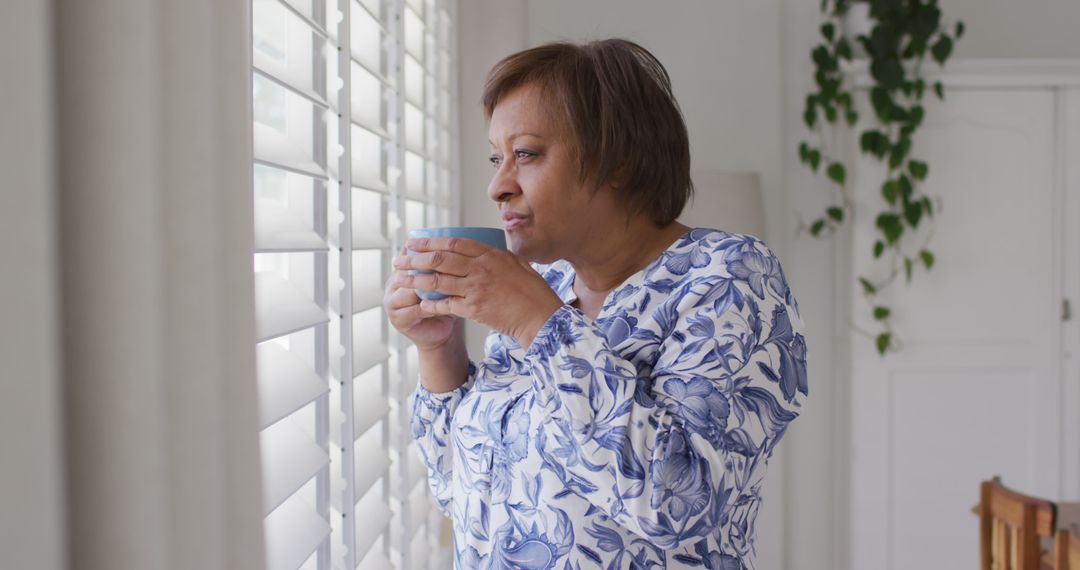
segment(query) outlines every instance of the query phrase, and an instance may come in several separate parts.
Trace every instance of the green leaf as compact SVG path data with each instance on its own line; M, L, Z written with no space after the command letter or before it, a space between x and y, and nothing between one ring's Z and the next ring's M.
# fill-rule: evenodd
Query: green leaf
M925 88L925 81L920 78L915 81L915 95L916 99L921 99L923 95Z
M944 100L944 87L941 81L936 81L933 86L935 92L939 100Z
M854 126L858 119L858 115L856 111L852 109L847 111L845 115L846 123L847 121L848 126Z
M859 281L863 288L865 294L870 295L876 294L877 290L875 286L868 280L862 277L859 277Z
M835 124L838 117L838 113L835 107L827 105L824 107L826 119L830 124Z
M847 61L852 61L853 55L850 43L846 38L841 37L837 45L836 52L836 56Z
M844 167L842 164L834 162L835 163L830 164L827 170L827 176L839 185L843 186L845 184L846 172Z
M925 114L924 108L920 105L916 105L911 108L909 116L909 124L916 127L921 124Z
M817 112L816 108L817 100L814 95L808 95L805 101L805 105L803 117L804 122L808 128L812 129L815 125L817 120Z
M874 318L878 321L888 319L891 313L889 307L878 306L873 309Z
M909 225L914 228L918 226L922 216L922 207L921 202L907 202L904 206L904 216Z
M880 258L884 252L885 246L884 242L880 240L877 240L874 245L873 255L875 259Z
M838 104L846 108L852 108L852 98L850 93L846 92L841 92L836 95L836 100Z
M965 29L965 24L961 21L957 21L955 25L955 35L957 39L961 38L963 36Z
M813 236L817 237L822 231L826 223L824 219L817 219L810 227L810 231Z
M811 149L809 153L809 157L810 165L813 171L817 173L821 160L821 154L819 150L815 149Z
M912 276L913 266L913 262L911 258L905 257L904 262L905 266L906 282L910 283Z
M953 45L951 38L943 33L931 48L931 54L933 58L939 65L943 65L948 58L952 51Z
M933 212L932 203L928 197L923 197L921 201L924 209L928 217L933 217Z
M800 160L803 163L809 163L809 145L805 142L801 142L798 149Z
M860 146L863 153L875 155L879 159L883 157L889 146L888 139L885 133L877 130L868 130L863 132L860 138Z
M889 164L890 169L898 168L903 162L910 150L912 143L910 137L903 137L897 144L892 147L892 151L890 155Z
M885 200L891 205L895 205L898 196L899 190L898 184L893 180L887 180L882 187L882 194Z
M875 223L885 236L887 243L892 244L896 242L903 233L903 228L898 215L890 213L881 213Z
M891 334L886 332L878 335L876 339L876 347L880 355L884 355L888 349L891 341Z
M822 45L818 45L811 53L811 58L819 70L827 71L833 68L835 63L826 46Z
M905 175L901 175L898 180L898 188L902 197L906 199L905 200L910 198L913 192L913 187L909 178Z
M920 252L920 256L923 262L924 266L928 269L932 267L935 261L935 257L932 252L924 249Z
M886 122L890 114L891 110L894 105L891 98L886 90L881 87L874 87L871 91L871 102L878 117Z
M835 32L835 26L830 22L826 22L821 26L820 30L822 34L828 41L832 42Z
M828 207L827 212L828 216L837 222L843 222L844 213L842 209L838 207Z
M904 69L900 63L900 59L894 58L879 59L872 59L870 68L871 74L884 89L889 90L899 89L904 79Z
M928 166L925 162L914 160L908 162L908 168L912 176L916 179L921 181L925 179L928 173Z

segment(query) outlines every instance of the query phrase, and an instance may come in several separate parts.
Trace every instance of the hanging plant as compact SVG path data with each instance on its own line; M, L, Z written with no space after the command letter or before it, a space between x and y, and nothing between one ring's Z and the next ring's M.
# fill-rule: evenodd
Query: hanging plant
M859 275L859 285L879 330L871 334L881 355L900 346L891 326L892 308L880 301L879 295L902 276L910 283L917 268L931 270L936 260L928 245L933 235L934 212L940 205L921 189L931 169L927 159L912 156L913 141L925 115L923 100L929 87L940 101L946 96L940 80L928 86L922 68L927 55L942 67L952 53L954 41L962 36L965 27L961 21L946 28L936 0L823 0L821 8L825 21L819 26L823 41L811 50L816 90L806 96L803 119L817 143L802 141L798 150L801 162L828 179L836 201L809 225L809 233L818 238L830 237L852 214L854 206L847 178L848 167L840 157L829 151L826 141L835 129L854 129L859 118L849 68L857 49L864 51L873 84L866 92L876 119L858 135L861 153L872 156L888 166L880 187L886 206L874 217L874 224L878 235L869 254L890 264L887 278L875 280ZM850 38L842 31L845 17L854 4L868 5L871 30ZM920 225L929 227L920 243L909 244Z

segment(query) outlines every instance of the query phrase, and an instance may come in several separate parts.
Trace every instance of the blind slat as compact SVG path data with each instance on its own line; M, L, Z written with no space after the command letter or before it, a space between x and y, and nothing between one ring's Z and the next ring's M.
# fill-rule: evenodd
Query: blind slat
M315 326L329 321L327 314L293 284L270 272L256 272L255 277L256 317L256 334L258 343Z
M354 347L354 353L353 368L354 376L359 375L376 365L386 361L390 355L389 351L384 345L372 343L364 346Z
M354 435L354 439L358 439L376 423L386 417L389 412L389 405L387 399L380 397L366 397L355 403Z
M280 252L320 251L327 249L328 245L311 227L293 216L284 208L269 200L256 200L255 213L255 249L256 253Z
M320 469L329 463L329 458L325 451L313 442L311 437L286 419L264 429L260 435L262 453L264 513L270 513L313 477Z
M325 180L328 178L325 170L315 163L310 154L282 133L271 127L255 122L253 130L254 140L254 162Z
M313 15L310 10L310 5L304 5L307 3L297 2L292 2L288 0L279 0L281 4L295 16L301 20L316 33L323 37L328 37L327 30L321 25L314 21Z
M260 406L260 428L265 428L308 404L329 391L328 384L321 379L299 358L275 343L270 342L261 344L257 348L257 371Z
M381 446L376 444L362 448L358 446L355 460L356 476L355 491L357 496L361 496L368 491L383 476L388 472L391 462L390 457Z
M384 236L370 230L366 231L354 231L352 237L352 250L368 250L387 249L390 244L388 239ZM336 227L331 229L330 238L335 248L340 246L340 239Z
M393 567L391 563L382 552L377 549L371 549L366 556L364 556L357 566L357 570L385 570Z
M356 552L358 557L362 556L369 550L376 540L386 529L392 515L388 505L384 502L377 489L371 489L358 503L356 507Z
M385 249L389 247L389 241L383 236L376 233L368 232L353 232L353 249Z
M380 341L375 341L368 339L358 339L354 340L353 359L353 377L357 376L376 365L386 361L390 355L389 351L385 345ZM336 376L340 377L340 367L337 363L337 359L333 359L331 363L333 369Z
M362 287L354 286L352 294L352 309L354 313L357 313L381 306L384 291L381 287L375 286ZM340 314L339 302L336 296L331 299L333 310Z
M374 67L372 62L356 56L354 51L350 61L358 66L362 67L365 71L373 76L387 88L391 90L396 90L396 86L392 78L387 76Z
M408 529L407 536L414 536L427 519L427 514L431 511L426 493L426 486L418 486L410 492L409 507L410 516L409 518L410 528Z
M316 514L313 507L305 502L301 496L293 496L264 519L264 531L266 540L267 570L296 570L315 550L331 531L329 523Z
M324 109L328 109L329 105L324 97L309 87L305 85L307 78L291 73L289 69L276 63L260 52L256 51L253 55L254 63L253 69L261 75L299 96Z
M424 534L408 535L412 537L410 544L412 565L415 570L422 570L427 568L429 548L429 542Z
M406 494L410 493L418 487L426 478L427 472L426 468L419 458L419 454L414 444L410 443L406 450L405 457L409 465L408 468L409 478L403 491Z

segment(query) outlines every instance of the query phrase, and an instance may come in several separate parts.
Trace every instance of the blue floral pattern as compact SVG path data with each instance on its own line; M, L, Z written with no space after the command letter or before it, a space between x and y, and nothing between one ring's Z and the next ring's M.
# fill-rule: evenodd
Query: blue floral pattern
M411 431L429 472L429 482L439 508L453 520L457 569L471 569L704 568L714 570L754 569L754 528L767 461L808 394L804 329L798 308L776 256L757 238L698 227L686 233L653 262L610 293L594 321L572 306L574 270L565 260L538 269L565 304L549 318L526 350L510 337L493 332L486 341L486 358L470 365L466 385L441 395L418 388L414 399Z

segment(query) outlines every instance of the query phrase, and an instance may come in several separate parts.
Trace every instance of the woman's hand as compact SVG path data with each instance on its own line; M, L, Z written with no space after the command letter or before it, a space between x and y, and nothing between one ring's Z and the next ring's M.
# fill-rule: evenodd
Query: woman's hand
M393 286L439 292L449 297L439 300L422 300L417 311L431 315L452 315L470 319L516 339L523 348L530 346L538 330L563 303L542 277L525 262L512 253L487 246L477 241L461 238L438 237L410 239L406 247L415 252L415 256L395 258ZM433 271L429 274L407 274L408 270Z
M451 315L445 315L429 312L421 307L421 300L413 289L404 287L399 284L406 271L398 268L394 273L387 286L384 296L383 303L391 325L408 338L422 351L433 349L446 345L455 333L461 334L455 324L458 319ZM403 257L407 251L403 248L400 253Z

